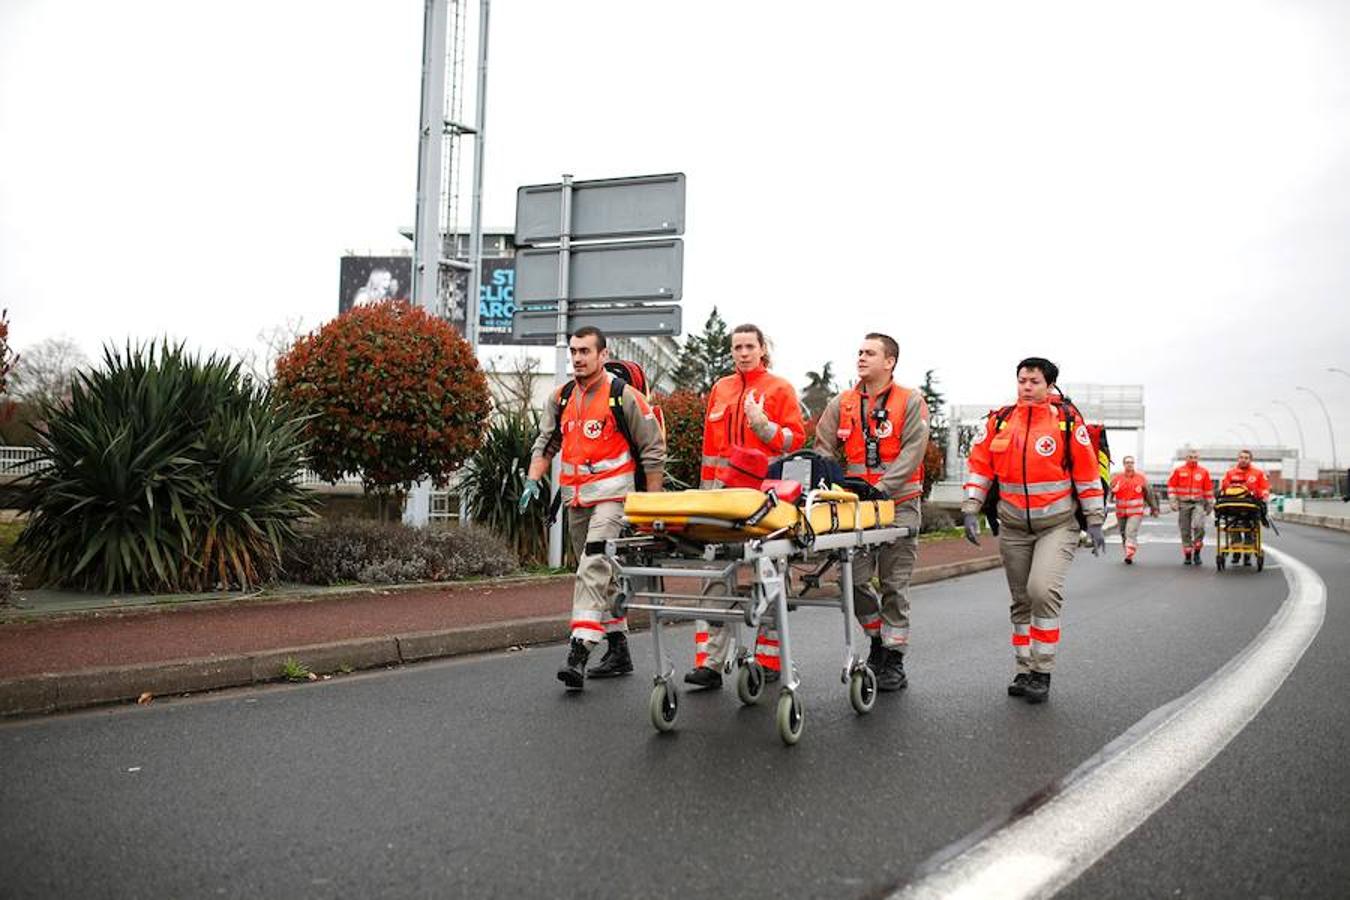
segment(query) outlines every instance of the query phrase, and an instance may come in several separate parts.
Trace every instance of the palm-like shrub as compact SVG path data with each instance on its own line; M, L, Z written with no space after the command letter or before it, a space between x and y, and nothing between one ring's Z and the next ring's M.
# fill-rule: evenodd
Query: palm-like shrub
M267 392L242 375L238 364L214 355L204 361L168 345L105 352L103 368L77 374L68 404L44 406L36 442L46 466L21 482L21 506L29 521L16 546L22 566L46 582L107 591L166 591L248 586L271 577L279 567L285 543L294 539L294 522L310 513L313 501L295 477L304 465L303 422L274 403Z
M546 507L551 495L547 477L543 481L540 500L533 503L523 514L519 512L518 503L524 484L534 442L539 432L538 412L527 409L504 409L494 415L486 431L482 445L469 460L463 471L460 484L471 520L490 529L504 539L515 551L522 562L543 563L547 557Z

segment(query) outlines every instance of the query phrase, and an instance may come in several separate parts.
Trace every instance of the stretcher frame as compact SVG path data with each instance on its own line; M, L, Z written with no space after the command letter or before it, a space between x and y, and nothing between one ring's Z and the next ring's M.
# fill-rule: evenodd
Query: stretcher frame
M1216 504L1215 515L1216 549L1215 566L1221 572L1229 565L1228 556L1233 557L1232 565L1237 566L1240 561L1248 557L1254 559L1257 572L1264 571L1265 556L1262 540L1262 512L1256 509L1237 511L1224 510Z
M779 735L786 745L798 743L804 723L804 710L799 692L800 680L793 659L789 612L800 606L836 608L842 612L844 647L841 681L849 687L850 703L860 716L871 711L877 694L876 675L858 653L853 630L854 615L852 561L857 552L914 536L912 527L891 525L877 528L802 534L787 528L743 541L699 542L660 531L605 541L605 554L617 577L616 615L635 610L650 613L656 668L648 709L653 726L660 732L673 730L680 707L673 660L666 653L662 626L678 621L701 619L734 624L733 643L723 664L725 674L737 669L737 694L743 705L758 703L765 685L764 672L753 656L754 632L765 623L777 628L782 682L775 717ZM821 577L835 564L840 568L838 596L805 596L806 592L821 588ZM705 589L695 594L665 591L665 578L696 579ZM802 577L800 588L794 593L791 565L811 564L818 568ZM722 527L735 525L729 520L693 516L687 521ZM729 609L705 608L699 604L711 599L728 605ZM706 593L717 584L725 587L725 596Z

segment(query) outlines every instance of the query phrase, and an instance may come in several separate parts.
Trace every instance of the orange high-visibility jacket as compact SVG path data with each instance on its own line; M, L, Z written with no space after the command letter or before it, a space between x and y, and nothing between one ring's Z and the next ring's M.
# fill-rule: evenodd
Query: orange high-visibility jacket
M605 501L621 500L634 489L638 463L633 457L628 443L615 421L610 402L610 380L616 376L608 372L588 389L577 385L561 412L559 427L561 434L561 482L563 501L570 506L590 507ZM553 392L552 401L555 407L560 403L562 387ZM645 400L638 395L643 415L651 415Z
M903 448L902 439L906 424L905 414L912 391L891 383L875 400L856 388L848 388L839 395L839 412L836 433L845 455L848 475L862 478L874 486L885 476L890 466L901 454ZM922 451L919 451L919 464L892 498L898 503L922 495L924 475ZM866 448L869 435L877 440L879 466L868 467ZM927 414L926 402L919 396L919 416L926 422ZM884 419L876 416L876 406L885 410Z
M711 390L705 415L700 487L715 488L722 486L717 477L718 469L728 466L731 447L740 446L760 450L773 459L803 447L805 431L800 407L795 390L786 380L770 373L762 366L746 374L735 372L719 380ZM758 435L751 427L744 409L744 401L752 393L763 405L764 411L773 429L772 434Z
M999 485L999 522L1028 531L1044 531L1063 524L1074 515L1075 494L1088 525L1101 524L1104 518L1104 495L1096 458L1086 426L1076 417L1072 434L1066 434L1067 421L1059 405L1048 401L1032 405L1019 401L999 426L996 412L991 413L971 449L963 512L978 512L996 478ZM1073 469L1066 467L1066 440Z
M1250 465L1246 470L1236 465L1226 472L1221 482L1221 490L1227 488L1231 485L1242 485L1247 487L1255 497L1264 501L1269 499L1270 493L1270 487L1268 478L1265 472L1254 465Z
M1167 483L1169 500L1175 502L1185 501L1202 502L1209 506L1213 506L1214 496L1213 483L1209 471L1204 467L1188 461L1177 467L1171 475Z
M1117 518L1123 518L1144 515L1146 507L1157 513L1158 509L1156 500L1145 476L1137 471L1131 475L1121 472L1114 477L1111 483L1111 491L1115 499Z

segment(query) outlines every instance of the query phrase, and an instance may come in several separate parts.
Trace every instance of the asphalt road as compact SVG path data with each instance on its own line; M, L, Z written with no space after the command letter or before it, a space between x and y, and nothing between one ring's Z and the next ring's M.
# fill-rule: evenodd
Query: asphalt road
M650 639L633 640L640 673L566 696L552 676L565 651L557 646L310 683L0 724L0 897L416 896L437 897L883 897L959 846L1014 816L1145 715L1201 683L1259 634L1289 592L1279 568L1218 572L1180 566L1178 546L1148 541L1135 567L1122 566L1117 542L1104 560L1081 553L1070 575L1059 664L1049 704L1034 708L1004 694L1011 666L1003 574L991 572L915 589L909 690L881 697L870 716L854 715L839 677L838 612L804 609L793 618L807 720L801 744L783 747L774 728L772 703L743 709L729 687L718 694L684 694L677 731L658 735L648 722ZM1261 714L1182 791L1063 892L1066 896L1345 897L1350 880L1350 705L1345 698L1350 679L1350 535L1286 525L1272 543L1314 567L1328 585L1326 622L1296 669ZM1145 538L1170 539L1175 525L1166 519L1146 524ZM683 628L675 643L691 657L690 631Z

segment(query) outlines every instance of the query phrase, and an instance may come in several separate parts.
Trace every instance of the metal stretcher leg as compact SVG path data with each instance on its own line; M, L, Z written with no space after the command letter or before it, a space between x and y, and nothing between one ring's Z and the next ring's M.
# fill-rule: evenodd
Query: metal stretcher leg
M651 624L657 673L654 677L654 684L649 703L649 711L652 724L658 731L667 732L673 729L678 715L678 693L675 685L673 663L666 660L662 638L662 614L658 612L651 612Z
M847 547L841 554L840 579L841 605L845 635L845 659L841 679L849 688L850 703L857 714L864 715L872 710L877 696L877 686L876 675L858 655L855 649L853 628L855 616L852 564L856 550Z

